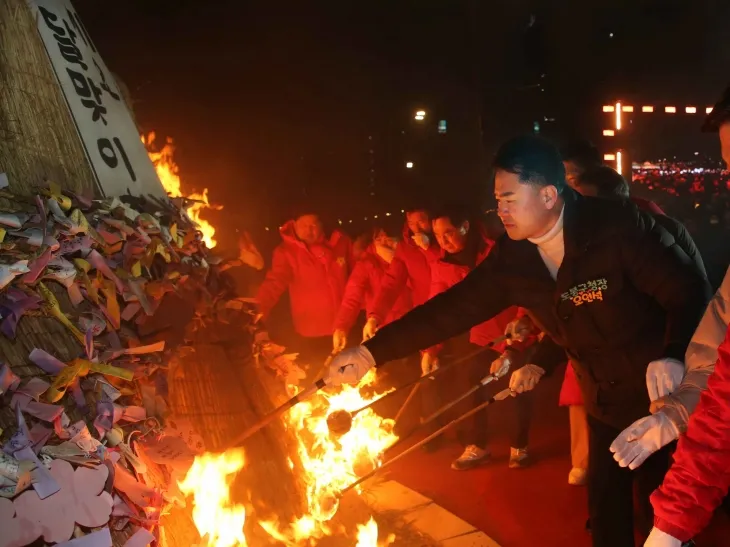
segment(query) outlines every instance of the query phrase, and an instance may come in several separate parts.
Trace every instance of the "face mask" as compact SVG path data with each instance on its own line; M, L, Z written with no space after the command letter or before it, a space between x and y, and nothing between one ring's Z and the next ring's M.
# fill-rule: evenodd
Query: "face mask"
M412 236L412 239L417 246L424 250L428 249L429 245L429 236L424 233L417 233Z
M388 263L391 263L393 259L395 250L394 248L389 247L377 244L375 244L375 251L382 259Z

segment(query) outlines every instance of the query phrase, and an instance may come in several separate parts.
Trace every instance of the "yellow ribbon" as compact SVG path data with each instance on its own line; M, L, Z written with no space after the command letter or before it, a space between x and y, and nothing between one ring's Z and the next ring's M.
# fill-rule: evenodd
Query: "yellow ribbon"
M39 282L37 286L38 290L45 302L43 306L46 312L53 316L63 324L74 336L82 345L85 345L85 335L77 328L71 322L61 310L57 299L44 283Z

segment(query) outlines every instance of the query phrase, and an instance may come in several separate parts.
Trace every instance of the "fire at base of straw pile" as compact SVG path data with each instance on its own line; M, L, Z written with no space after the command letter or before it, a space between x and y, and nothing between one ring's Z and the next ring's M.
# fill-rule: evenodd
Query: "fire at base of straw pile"
M307 512L295 521L283 526L275 519L267 519L258 515L248 514L278 544L294 546L301 545L316 545L321 538L346 533L344 527L333 520L339 508L338 492L381 463L384 450L398 439L393 432L393 421L378 416L371 408L356 414L350 431L338 438L333 438L327 426L327 416L336 410L356 411L386 393L376 393L373 388L375 373L366 376L358 387L345 386L336 392L320 395L293 408L285 418L286 424L294 433L297 443L297 458L301 466L299 474L306 487ZM229 489L236 473L243 468L244 459L242 449L232 449L223 454L205 454L198 457L180 486L183 493L193 496L193 517L197 528L209 547L232 547L247 544L242 528L246 517L244 507L231 502ZM371 515L368 521L351 531L351 544L360 547L383 547L396 541L393 534L380 538L377 521ZM373 392L370 397L362 396L363 391Z

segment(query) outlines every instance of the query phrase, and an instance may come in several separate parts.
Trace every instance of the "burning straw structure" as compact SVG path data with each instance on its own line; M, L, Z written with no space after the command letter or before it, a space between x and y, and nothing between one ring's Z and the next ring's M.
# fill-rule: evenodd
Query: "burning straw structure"
M29 7L24 0L3 0L0 4L0 173L7 173L12 191L19 195L35 195L35 188L42 186L44 180L53 180L66 189L91 196L95 190L95 180L61 90L54 75Z

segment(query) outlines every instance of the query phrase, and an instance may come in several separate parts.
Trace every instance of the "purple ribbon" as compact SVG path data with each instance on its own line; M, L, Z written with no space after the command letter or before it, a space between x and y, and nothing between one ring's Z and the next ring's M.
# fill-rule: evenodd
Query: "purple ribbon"
M15 338L18 323L20 319L26 312L39 308L42 300L38 295L29 295L18 289L11 287L7 291L4 299L0 304L0 313L4 318L0 327L0 331L7 337L11 339Z
M56 375L67 365L38 347L31 351L29 355L29 360L47 373L52 375Z
M0 368L0 394L16 390L20 383L20 379L12 370L7 364L3 364Z

